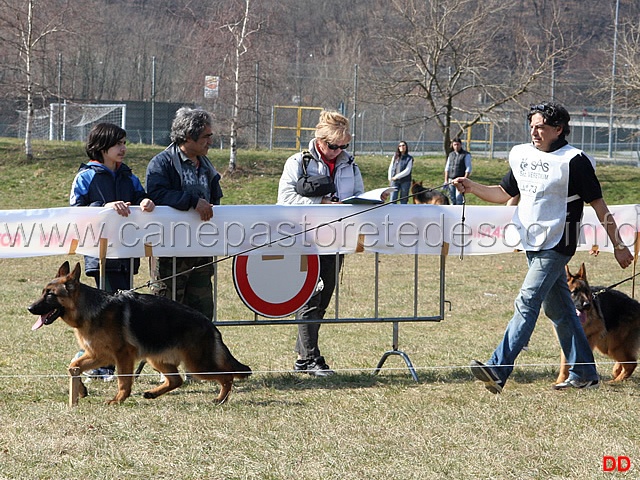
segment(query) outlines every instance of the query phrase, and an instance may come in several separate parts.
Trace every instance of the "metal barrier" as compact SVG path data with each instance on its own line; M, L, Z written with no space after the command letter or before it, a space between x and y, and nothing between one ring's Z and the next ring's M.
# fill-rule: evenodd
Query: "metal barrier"
M335 311L332 317L319 320L288 318L268 318L254 313L254 319L226 320L219 320L218 315L218 268L215 269L213 284L214 310L213 323L218 326L277 325L294 325L310 323L333 324L356 323L393 323L391 350L384 352L374 371L374 375L378 374L387 359L394 355L402 358L414 380L418 382L418 376L407 353L399 349L399 324L406 322L439 322L444 319L446 302L445 297L445 262L448 251L448 244L444 243L440 254L439 271L438 294L439 303L437 313L433 315L420 315L418 302L419 282L419 254L414 255L413 284L413 315L409 315L393 317L379 315L379 283L380 279L379 264L379 253L374 253L374 281L375 285L374 298L374 315L370 317L340 317L340 284L339 279L340 271L336 268L336 285L334 296ZM173 268L174 275L176 274L174 257ZM172 297L175 301L175 290ZM214 257L214 264L218 259Z

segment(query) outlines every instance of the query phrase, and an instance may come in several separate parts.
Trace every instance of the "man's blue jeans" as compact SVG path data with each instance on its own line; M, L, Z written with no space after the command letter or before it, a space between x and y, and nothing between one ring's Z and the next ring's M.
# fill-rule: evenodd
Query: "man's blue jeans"
M517 356L529 341L537 321L541 307L554 324L561 347L567 359L567 364L572 365L568 379L597 380L598 376L594 362L594 358L576 312L566 280L565 266L571 257L559 253L553 250L544 250L536 252L526 252L529 268L521 289L514 303L515 312L506 329L503 340L498 346L487 364L492 366L494 371L504 383L511 373Z
M449 195L450 201L452 205L463 205L464 201L464 195L458 191L456 187L452 184L448 186L449 190Z

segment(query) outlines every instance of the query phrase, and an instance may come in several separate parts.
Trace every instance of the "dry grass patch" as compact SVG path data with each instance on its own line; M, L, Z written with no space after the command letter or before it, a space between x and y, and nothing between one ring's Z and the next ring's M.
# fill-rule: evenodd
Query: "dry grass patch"
M68 409L66 366L77 349L71 330L60 322L31 333L33 318L25 309L64 259L52 257L30 259L0 260L5 282L0 290L0 319L4 340L0 347L0 423L0 478L213 478L228 479L497 478L596 478L602 477L602 455L626 455L632 459L632 477L640 454L640 439L635 424L638 408L640 377L634 376L624 385L586 392L553 392L549 387L557 373L559 350L548 320L541 318L528 351L523 353L503 396L491 396L466 370L470 358L486 359L501 337L526 266L523 256L515 254L447 260L447 300L452 302L443 322L400 323L400 348L410 355L421 381L414 383L400 357L391 357L378 377L370 374L383 352L391 347L392 324L323 325L320 345L330 365L339 371L335 377L319 379L291 374L296 326L220 327L226 342L238 359L250 365L256 373L247 381L238 383L228 404L215 407L216 384L193 383L155 400L145 400L139 394L158 380L156 373L148 370L134 385L134 395L119 407L106 407L103 401L113 393L114 383L90 382L90 396L75 409ZM353 317L371 311L372 255L352 255L347 258L341 285L341 310ZM388 314L411 311L413 258L389 256L380 259L380 270L395 272L381 290L380 309ZM220 263L219 290L220 318L252 318L233 291L229 267ZM595 282L609 285L628 274L614 267L610 254L594 258L579 253L572 265L584 260ZM420 306L429 311L438 306L433 300L437 263L432 257L421 260ZM610 362L599 355L599 371L605 380L610 378ZM138 283L147 281L143 270ZM630 284L619 287L629 294Z

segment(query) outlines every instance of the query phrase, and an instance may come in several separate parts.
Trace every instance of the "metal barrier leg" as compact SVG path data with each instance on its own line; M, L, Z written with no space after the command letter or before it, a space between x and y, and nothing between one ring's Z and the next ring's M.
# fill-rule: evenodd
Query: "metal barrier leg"
M414 381L419 382L419 379L416 372L414 367L408 355L404 352L398 349L398 333L399 329L398 322L393 322L393 341L392 350L386 351L383 355L378 363L376 368L373 373L373 375L377 375L381 369L383 365L389 356L394 355L400 356L404 361Z

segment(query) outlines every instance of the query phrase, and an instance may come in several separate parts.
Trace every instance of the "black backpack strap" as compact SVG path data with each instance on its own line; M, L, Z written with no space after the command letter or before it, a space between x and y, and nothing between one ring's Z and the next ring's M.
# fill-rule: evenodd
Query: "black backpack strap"
M303 176L308 176L307 171L308 165L311 159L315 159L312 155L308 150L304 150L303 152L302 150L302 166Z
M355 157L354 157L350 155L348 163L350 163L352 166L354 174L355 174L359 171L360 171L358 164L355 161Z

